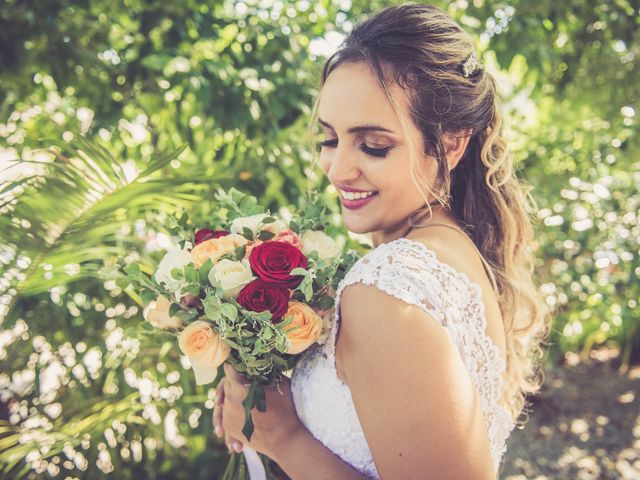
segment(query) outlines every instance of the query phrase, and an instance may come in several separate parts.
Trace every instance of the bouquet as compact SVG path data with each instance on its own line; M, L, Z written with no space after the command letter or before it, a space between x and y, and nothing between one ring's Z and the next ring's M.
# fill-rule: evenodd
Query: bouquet
M133 262L125 267L127 288L145 307L146 328L160 328L177 336L179 349L188 358L198 386L214 382L223 363L228 361L251 382L244 402L245 414L244 435L250 440L253 430L251 410L266 411L264 386L277 384L294 365L300 353L314 345L325 341L331 328L333 295L344 274L357 259L356 252L344 248L343 243L325 233L330 224L325 210L318 205L317 197L308 197L300 210L302 214L292 213L287 220L260 207L255 198L231 188L228 192L220 189L215 196L217 203L206 226L192 227L187 214L172 220L171 231L181 239L175 247L169 249L154 269ZM224 478L241 478L259 458L255 451L244 448L244 460L233 453Z

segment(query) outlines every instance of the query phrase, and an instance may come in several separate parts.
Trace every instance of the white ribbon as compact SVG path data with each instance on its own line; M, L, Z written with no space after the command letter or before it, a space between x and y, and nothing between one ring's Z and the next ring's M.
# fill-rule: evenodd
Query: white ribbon
M263 464L257 452L252 448L245 445L243 448L243 452L247 466L248 471L250 480L266 480L266 472Z

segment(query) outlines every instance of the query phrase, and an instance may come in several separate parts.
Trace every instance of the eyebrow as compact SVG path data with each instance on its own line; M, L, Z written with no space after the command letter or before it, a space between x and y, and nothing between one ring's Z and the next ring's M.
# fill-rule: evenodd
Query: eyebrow
M371 131L376 131L387 132L392 134L396 134L393 131L381 126L372 124L363 125L352 127L348 130L348 133L357 133ZM328 123L323 120L318 118L318 122L322 125L335 131L335 129Z

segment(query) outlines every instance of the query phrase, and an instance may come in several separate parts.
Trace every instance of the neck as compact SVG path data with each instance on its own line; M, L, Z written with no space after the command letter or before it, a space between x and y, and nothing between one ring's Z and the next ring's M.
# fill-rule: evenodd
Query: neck
M373 246L376 247L381 244L390 242L399 238L405 237L415 228L419 228L421 224L428 224L439 219L448 218L447 212L449 208L445 209L438 201L434 201L428 204L431 206L432 215L430 219L429 209L426 205L415 211L408 217L393 227L389 229L373 232L372 235Z

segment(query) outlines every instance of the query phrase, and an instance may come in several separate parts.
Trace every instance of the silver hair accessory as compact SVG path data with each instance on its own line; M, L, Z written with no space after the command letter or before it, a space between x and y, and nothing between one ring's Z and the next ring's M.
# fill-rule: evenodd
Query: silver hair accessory
M468 78L474 74L480 69L480 65L476 57L475 52L472 52L465 60L462 64L463 77Z

